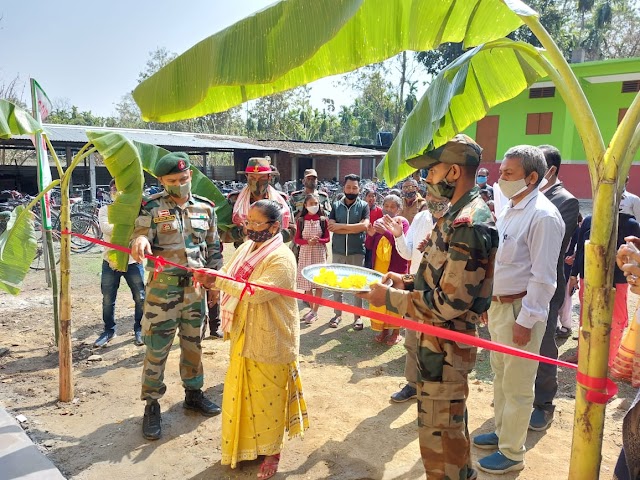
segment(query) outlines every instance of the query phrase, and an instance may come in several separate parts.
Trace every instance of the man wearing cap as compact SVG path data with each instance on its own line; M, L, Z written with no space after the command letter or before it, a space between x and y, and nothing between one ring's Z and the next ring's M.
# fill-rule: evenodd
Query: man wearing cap
M204 289L194 284L192 273L180 268L168 265L159 273L154 272L154 262L148 262L147 267L150 273L147 285L142 330L146 351L143 370L141 399L146 401L143 423L143 436L151 441L161 437L161 418L159 400L167 389L163 381L165 365L177 330L180 338L180 374L186 393L183 406L209 416L219 415L222 409L203 395L203 370L200 332L205 311ZM189 269L204 268L219 269L223 264L217 232L214 205L209 199L191 194L191 180L192 176L188 154L177 152L165 155L157 162L154 174L166 190L144 200L139 215L136 220L131 247L133 258L140 263L146 255L158 256Z
M539 148L527 144L509 148L500 166L499 190L510 200L498 215L497 226L501 241L496 256L492 303L488 313L490 338L495 342L538 354L546 327L550 302L555 292L557 280L557 264L565 229L561 215L553 204L538 188L548 168L544 155ZM534 400L534 384L539 362L502 353L490 352L491 366L495 376L493 385L494 393L495 432L478 435L472 441L477 448L497 451L477 461L479 468L493 474L501 474L524 469L525 443Z
M412 177L410 177L402 183L402 197L403 203L402 216L405 217L410 224L412 223L415 216L426 207L426 201L420 194L418 191L418 182Z
M271 158L267 157L250 157L244 171L236 172L240 174L246 174L247 184L240 192L229 194L229 201L233 207L232 220L236 227L227 231L223 239L226 242L232 242L237 246L245 240L244 225L250 205L259 200L268 199L278 202L283 209L283 216L282 233L284 241L288 242L294 238L296 229L289 204L284 193L277 190L270 184L272 177L278 171L272 169Z
M317 173L315 169L306 169L304 173L304 189L296 191L292 193L289 202L294 214L294 218L297 219L303 209L306 196L310 194L314 194L318 196L320 200L320 215L328 216L331 210L331 205L328 195L323 191L319 191L317 188L318 184Z
M493 277L493 263L498 244L498 234L487 205L479 198L479 190L475 184L475 171L480 162L481 148L468 136L460 134L442 146L407 162L413 167L428 169L427 186L431 211L441 214L427 243L420 267L415 275L386 274L382 283L372 285L371 292L360 296L376 306L386 305L388 309L420 322L477 337L476 326L490 305ZM417 333L419 378L417 384L419 439L422 459L428 478L475 479L478 473L471 467L470 444L467 426L466 402L468 395L467 376L476 363L476 348L462 343L457 343L435 336ZM389 277L393 282L393 288L383 284Z
M492 186L488 185L488 169L484 168L481 168L477 170L476 182L481 191L486 193L489 197L490 201L494 199L494 194Z

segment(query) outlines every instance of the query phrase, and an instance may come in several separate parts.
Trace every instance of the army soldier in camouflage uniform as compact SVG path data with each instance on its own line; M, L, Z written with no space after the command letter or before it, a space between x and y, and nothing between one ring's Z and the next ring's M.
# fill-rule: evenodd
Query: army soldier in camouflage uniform
M181 269L168 266L154 278L153 273L154 264L149 262L147 269L151 271L147 285L142 330L146 351L143 370L141 399L146 401L143 423L143 436L151 441L161 437L161 419L159 401L167 389L163 382L165 365L177 330L180 338L180 373L186 393L183 406L188 409L196 410L207 416L214 416L222 412L219 407L202 395L203 373L200 331L205 311L204 289L194 285L192 275ZM214 204L206 198L191 194L191 174L189 158L185 153L171 153L159 159L154 173L166 190L152 196L143 203L136 223L131 246L133 258L140 262L147 253L159 256L186 267L197 268L205 267L219 269L223 264L217 232Z
M315 169L307 169L304 173L304 189L292 193L289 201L294 214L294 218L297 220L304 206L304 202L307 195L314 194L319 197L320 211L321 211L320 215L328 216L331 210L331 203L327 194L323 191L317 189L318 182L317 177L317 173Z
M429 169L427 184L431 211L447 211L437 222L428 243L419 269L415 276L389 273L384 277L393 279L393 289L380 284L373 285L371 292L360 296L376 306L386 305L387 309L424 323L476 336L476 326L490 305L492 290L494 257L498 246L498 234L490 212L480 197L475 182L475 171L480 161L481 148L467 135L458 135L448 143L409 162L413 167ZM418 348L419 378L417 382L419 441L424 466L429 479L474 479L478 475L471 465L466 403L468 392L467 376L474 366L477 348L436 337L418 333Z

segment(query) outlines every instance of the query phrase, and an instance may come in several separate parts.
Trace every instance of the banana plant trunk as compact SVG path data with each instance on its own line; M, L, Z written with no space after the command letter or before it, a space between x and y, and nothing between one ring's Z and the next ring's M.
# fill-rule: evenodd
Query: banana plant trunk
M590 377L599 378L606 378L607 374L610 336L615 290L612 286L613 272L617 233L616 184L612 183L604 183L597 189L594 202L592 227L590 240L585 246L585 290L583 300L579 341L579 350L578 371ZM586 397L588 390L577 381L576 387L573 441L569 474L569 478L582 480L599 478L606 405L588 401Z
M71 322L70 266L71 246L71 240L70 235L64 233L61 237L60 268L60 316L59 320L60 326L58 347L59 355L59 401L68 402L72 401L74 394L72 367ZM69 193L69 185L71 178L71 169L67 169L66 173L63 177L61 185L61 211L60 215L62 231L71 231Z

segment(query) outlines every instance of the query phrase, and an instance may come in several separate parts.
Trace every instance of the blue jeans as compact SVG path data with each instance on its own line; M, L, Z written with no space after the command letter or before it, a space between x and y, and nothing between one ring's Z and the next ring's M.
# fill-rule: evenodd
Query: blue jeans
M106 260L103 260L101 282L101 290L103 297L103 320L105 333L108 331L115 332L116 328L115 317L115 305L121 277L124 277L132 293L133 299L135 303L134 324L134 332L140 332L143 313L143 308L145 296L145 289L143 271L142 265L138 263L130 263L126 272L115 271L111 268Z

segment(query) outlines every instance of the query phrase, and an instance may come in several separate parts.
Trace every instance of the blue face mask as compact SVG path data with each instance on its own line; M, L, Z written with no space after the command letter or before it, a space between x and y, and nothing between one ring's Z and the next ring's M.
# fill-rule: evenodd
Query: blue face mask
M486 184L487 180L487 176L477 176L477 183L480 184Z

